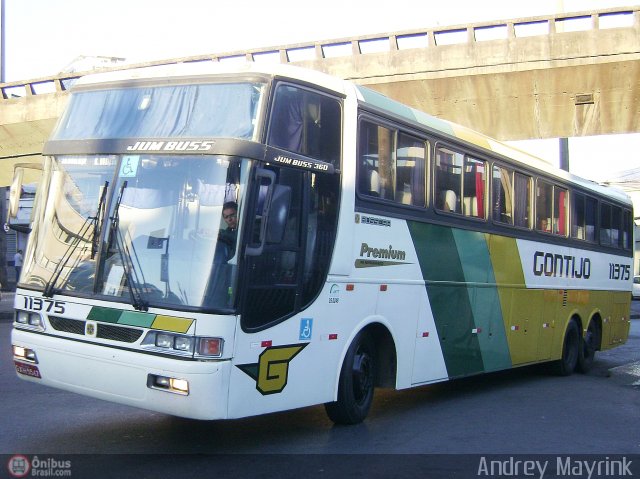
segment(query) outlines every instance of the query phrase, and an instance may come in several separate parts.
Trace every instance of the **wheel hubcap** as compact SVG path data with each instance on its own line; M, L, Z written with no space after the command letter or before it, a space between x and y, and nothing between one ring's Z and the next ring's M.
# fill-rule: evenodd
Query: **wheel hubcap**
M354 358L353 369L353 387L354 397L359 403L365 400L371 388L373 379L372 377L371 362L370 356L365 352L359 350Z

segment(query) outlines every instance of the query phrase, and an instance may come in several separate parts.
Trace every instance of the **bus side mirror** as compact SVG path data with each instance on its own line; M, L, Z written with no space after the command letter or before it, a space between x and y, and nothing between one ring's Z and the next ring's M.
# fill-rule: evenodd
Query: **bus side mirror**
M42 171L42 165L39 163L19 163L14 165L14 174L12 183L10 187L10 191L8 213L8 218L16 218L19 211L21 195L23 186L25 179L25 171L30 170L27 176L27 182L39 181Z
M21 167L16 167L14 171L14 175L12 183L10 187L9 205L8 214L8 218L16 218L18 213L22 187L24 174L24 169Z

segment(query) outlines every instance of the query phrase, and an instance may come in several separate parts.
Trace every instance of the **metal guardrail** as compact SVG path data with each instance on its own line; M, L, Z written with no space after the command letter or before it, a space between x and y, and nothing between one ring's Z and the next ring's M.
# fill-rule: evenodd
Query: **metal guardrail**
M388 52L416 48L430 48L447 45L479 42L498 39L522 38L560 33L626 27L640 28L640 6L633 6L574 13L477 23L473 24L401 31L389 34L375 34L355 37L239 51L177 58L102 68L84 72L62 73L54 76L0 84L0 103L5 100L66 91L78 78L91 73L173 64L212 61L240 61L293 63L339 57Z

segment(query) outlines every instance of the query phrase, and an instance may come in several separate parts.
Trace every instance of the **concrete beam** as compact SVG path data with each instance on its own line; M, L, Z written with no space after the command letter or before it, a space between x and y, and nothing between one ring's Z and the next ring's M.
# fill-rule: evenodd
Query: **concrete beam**
M469 127L501 140L511 140L568 137L640 132L640 59L635 61L565 67L548 70L537 70L422 80L414 80L368 85L384 94L426 112Z
M44 143L50 135L64 109L68 99L68 94L59 93L40 95L29 95L23 98L6 100L2 103L0 118L0 187L11 185L13 174L13 166L18 163L41 162L41 154Z

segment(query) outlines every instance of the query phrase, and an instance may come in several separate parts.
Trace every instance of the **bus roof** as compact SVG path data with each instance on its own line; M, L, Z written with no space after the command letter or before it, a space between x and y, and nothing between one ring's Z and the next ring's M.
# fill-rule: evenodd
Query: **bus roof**
M289 65L248 62L210 62L204 62L162 65L90 74L80 78L73 87L79 88L104 84L113 84L126 83L129 87L131 82L153 80L180 81L195 79L200 81L204 78L225 75L251 75L251 74L274 77L286 77L319 86L346 96L349 82L317 71Z
M583 178L562 170L531 154L511 146L466 127L443 119L438 118L398 102L368 88L357 85L357 89L360 96L360 101L391 113L396 116L424 126L431 130L472 144L481 149L487 150L525 165L584 188L624 203L631 204L631 199L624 191Z

